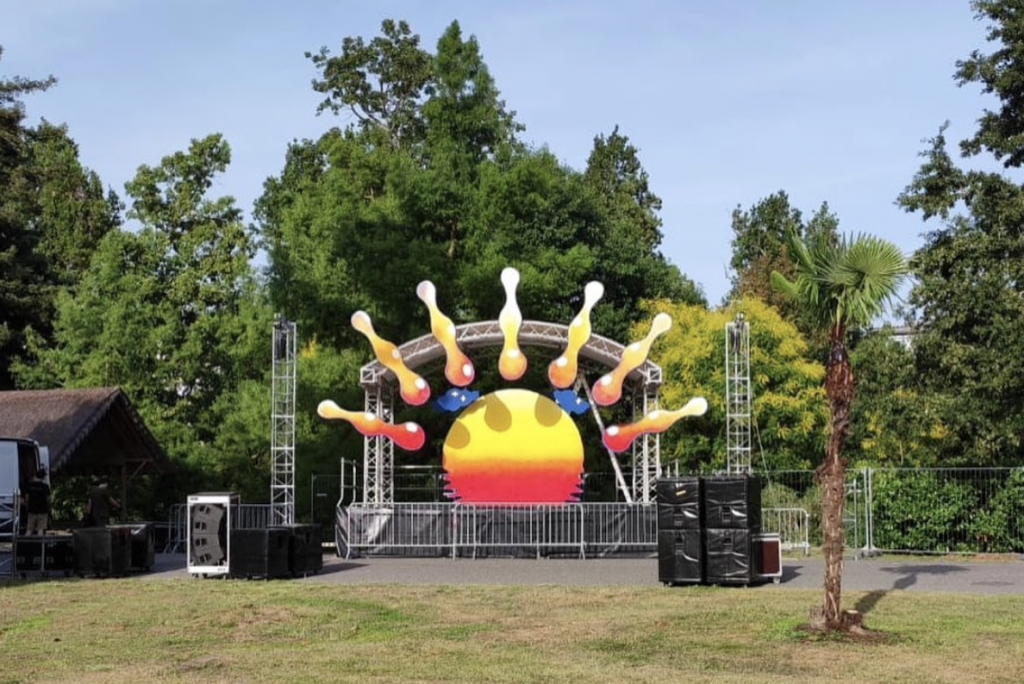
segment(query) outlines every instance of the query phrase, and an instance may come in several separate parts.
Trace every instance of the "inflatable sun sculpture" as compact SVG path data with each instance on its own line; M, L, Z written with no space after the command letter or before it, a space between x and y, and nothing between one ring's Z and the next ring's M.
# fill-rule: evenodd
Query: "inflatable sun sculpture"
M558 402L526 389L502 389L481 397L470 389L452 390L436 402L446 410L461 410L443 443L443 461L450 497L464 503L561 503L580 499L584 454L580 432L569 413L585 412L584 404L569 388L575 384L579 370L578 355L591 336L590 312L605 292L600 282L590 282L585 286L583 306L569 327L566 349L548 367L548 377ZM429 281L422 281L415 291L429 311L431 332L446 352L445 379L456 388L467 388L475 378L474 364L458 345L455 325L437 306L435 286ZM517 343L523 320L515 295L521 275L513 268L505 268L500 275L507 299L498 319L504 342L498 363L499 375L509 383L520 379L527 369L528 359ZM352 326L367 337L379 362L396 376L402 401L418 407L430 399L430 387L424 379L406 366L396 345L376 335L369 315L360 310L351 317ZM324 400L317 409L321 418L346 420L364 437L386 437L403 450L416 451L425 444L424 428L413 422L389 424L370 412L342 410L334 401ZM606 407L619 402L626 377L645 362L654 340L672 326L671 318L662 312L655 317L647 337L626 347L616 368L596 381L592 394L595 403ZM638 436L665 431L683 417L704 415L708 407L704 398L694 398L677 411L654 410L635 423L607 428L602 436L605 447L616 453L628 450Z

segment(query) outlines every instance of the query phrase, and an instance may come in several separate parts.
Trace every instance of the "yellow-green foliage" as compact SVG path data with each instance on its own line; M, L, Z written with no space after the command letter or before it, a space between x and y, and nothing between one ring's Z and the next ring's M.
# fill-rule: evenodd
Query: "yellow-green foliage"
M949 448L950 428L944 421L949 416L944 397L923 387L915 373L913 352L891 337L889 333L883 332L861 339L851 353L851 361L856 381L856 393L853 408L853 434L849 444L851 460L884 465L926 467L938 465L938 454Z
M676 409L694 396L704 396L709 402L708 414L699 419L687 419L662 435L662 459L665 464L678 459L681 471L722 468L726 461L725 366L725 326L741 311L750 325L751 379L753 391L753 464L755 468L786 469L806 468L815 465L820 458L827 419L827 409L823 387L824 367L806 360L807 345L795 327L780 317L775 309L754 298L748 298L710 312L698 306L680 305L662 301L645 302L647 318L632 330L631 339L638 339L647 333L652 316L662 311L672 316L673 328L658 339L650 357L664 369L660 404L667 409Z

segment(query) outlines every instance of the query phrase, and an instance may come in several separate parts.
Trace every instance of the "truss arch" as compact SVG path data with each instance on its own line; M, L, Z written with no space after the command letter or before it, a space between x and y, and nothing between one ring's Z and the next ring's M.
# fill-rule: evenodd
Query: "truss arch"
M364 441L364 504L389 504L394 502L393 473L393 447L385 437L366 437ZM634 445L634 484L631 498L642 503L653 502L655 480L661 475L660 452L660 435L646 434L637 439ZM376 360L361 367L360 382L365 394L365 408L390 422L393 412L395 375ZM627 376L626 381L634 396L634 416L640 408L644 413L658 407L658 393L662 380L662 369L656 364L647 360ZM521 347L561 349L567 345L569 325L527 320L521 324L517 339ZM456 340L467 354L474 349L503 346L505 338L497 320L456 325ZM408 341L398 347L407 368L414 369L444 357L446 351L431 333ZM605 337L593 333L579 352L579 357L611 369L618 365L626 346Z

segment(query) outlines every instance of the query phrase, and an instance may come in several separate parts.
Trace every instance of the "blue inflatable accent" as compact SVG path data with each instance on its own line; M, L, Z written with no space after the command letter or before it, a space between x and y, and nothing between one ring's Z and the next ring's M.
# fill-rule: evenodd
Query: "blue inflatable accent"
M479 392L467 389L457 389L453 388L437 399L434 403L436 409L442 412L456 412L460 411L478 399L480 395Z
M554 391L553 395L556 402L561 408L571 415L580 415L586 412L589 408L587 401L577 396L573 390L568 389Z

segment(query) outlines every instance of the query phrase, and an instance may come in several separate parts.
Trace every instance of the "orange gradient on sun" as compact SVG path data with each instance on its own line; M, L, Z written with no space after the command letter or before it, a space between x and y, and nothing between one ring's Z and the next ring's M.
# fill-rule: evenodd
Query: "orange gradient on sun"
M578 429L570 416L551 400L534 392L521 389L503 389L482 397L462 412L449 431L443 446L443 466L452 495L462 503L559 503L578 500L583 468L583 445Z

